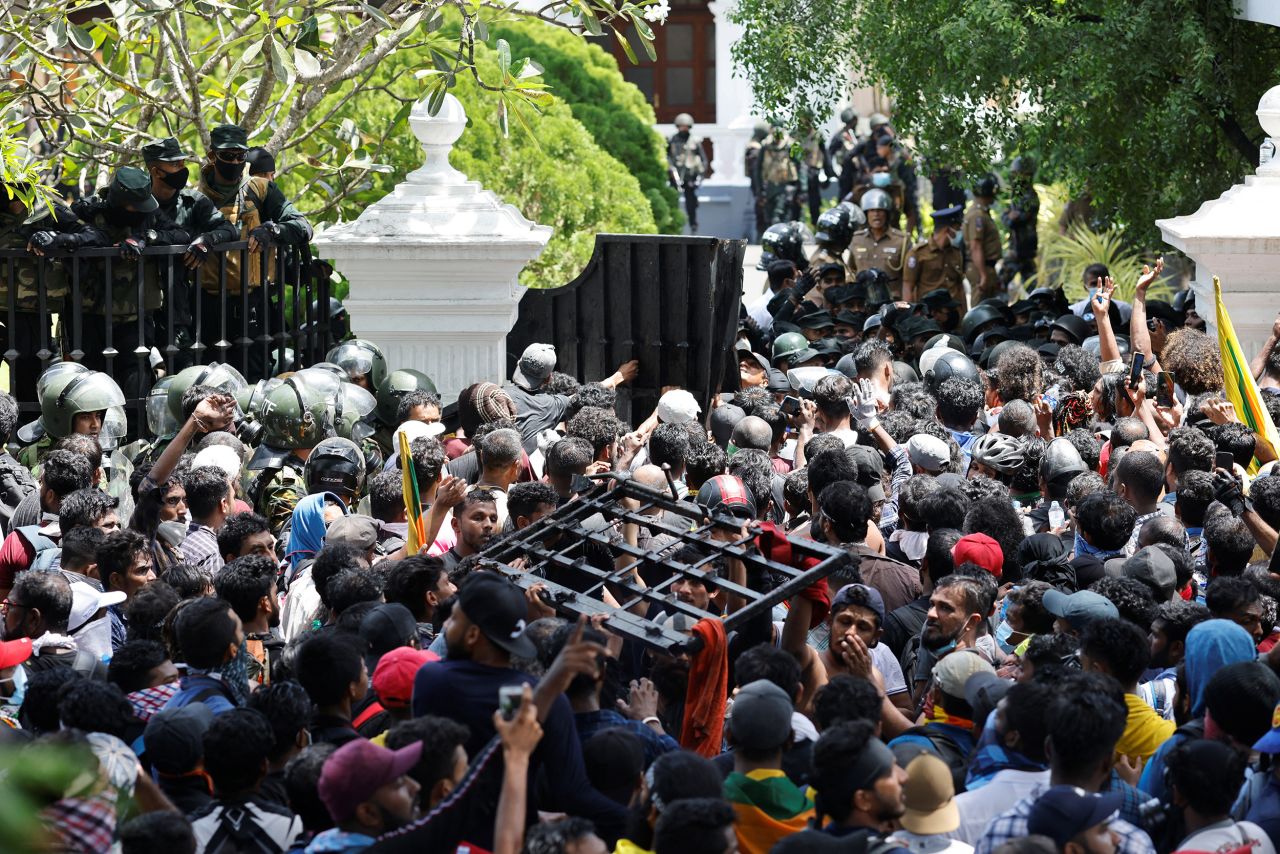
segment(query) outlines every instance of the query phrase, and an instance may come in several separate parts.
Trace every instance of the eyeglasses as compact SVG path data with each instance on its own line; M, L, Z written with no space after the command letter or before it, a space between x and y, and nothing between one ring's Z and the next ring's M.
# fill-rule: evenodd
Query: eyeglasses
M0 602L0 612L6 612L11 608L29 609L29 607L6 598L6 599Z
M233 150L220 150L215 152L215 157L219 160L229 163L240 163L244 162L246 153L244 150L237 149Z

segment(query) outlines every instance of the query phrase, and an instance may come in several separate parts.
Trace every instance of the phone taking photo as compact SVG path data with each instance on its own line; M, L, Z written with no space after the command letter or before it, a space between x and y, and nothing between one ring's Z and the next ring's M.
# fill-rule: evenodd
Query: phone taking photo
M1230 473L1234 472L1234 456L1229 452L1224 452L1220 451L1215 454L1215 469L1223 469Z
M1136 352L1132 355L1132 360L1128 384L1129 389L1136 389L1141 378L1142 369L1145 359L1144 353Z
M1175 381L1172 373L1165 371L1160 371L1157 375L1157 405L1166 408L1172 408L1175 404Z
M788 416L792 416L799 412L801 406L801 402L799 397L792 395L786 395L780 406L781 411Z

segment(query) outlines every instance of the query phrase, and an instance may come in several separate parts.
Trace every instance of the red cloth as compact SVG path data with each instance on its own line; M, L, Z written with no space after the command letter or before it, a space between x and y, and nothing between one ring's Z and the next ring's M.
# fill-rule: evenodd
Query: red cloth
M756 541L757 548L768 560L805 571L821 563L818 559L795 554L785 532L772 522L765 522L760 525L761 532ZM830 608L830 595L827 580L823 578L801 591L799 595L813 602L810 629L814 628L824 622Z
M723 624L719 618L703 618L692 628L692 634L702 641L702 648L693 656L688 679L689 691L686 697L682 727L679 741L682 747L708 758L715 757L721 753L728 686L727 639Z
M444 449L448 460L455 459L470 450L471 444L469 440L455 436L444 441Z
M0 546L0 589L8 590L12 588L17 574L30 568L35 558L35 548L16 530L8 535Z
M1112 451L1112 444L1109 440L1103 444L1100 452L1099 469L1099 474L1105 479L1108 473L1110 456Z

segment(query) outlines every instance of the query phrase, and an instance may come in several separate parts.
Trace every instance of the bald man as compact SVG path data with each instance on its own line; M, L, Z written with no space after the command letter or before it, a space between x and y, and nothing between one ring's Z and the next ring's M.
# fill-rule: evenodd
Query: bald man
M740 450L747 449L754 449L769 453L773 442L773 430L767 422L756 416L746 416L735 425L731 438L731 443Z

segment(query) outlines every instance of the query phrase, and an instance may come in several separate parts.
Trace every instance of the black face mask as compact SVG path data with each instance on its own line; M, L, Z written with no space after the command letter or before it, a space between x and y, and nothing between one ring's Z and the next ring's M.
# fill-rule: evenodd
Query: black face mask
M175 190L181 190L187 185L189 178L189 170L184 168L177 172L163 175L161 179L164 184Z
M219 160L215 160L214 164L216 172L220 178L229 182L233 181L239 178L243 170L244 165L242 162L238 163L229 163Z
M145 221L148 214L140 212L124 210L113 210L109 217L112 223L117 226L136 227L140 225Z

